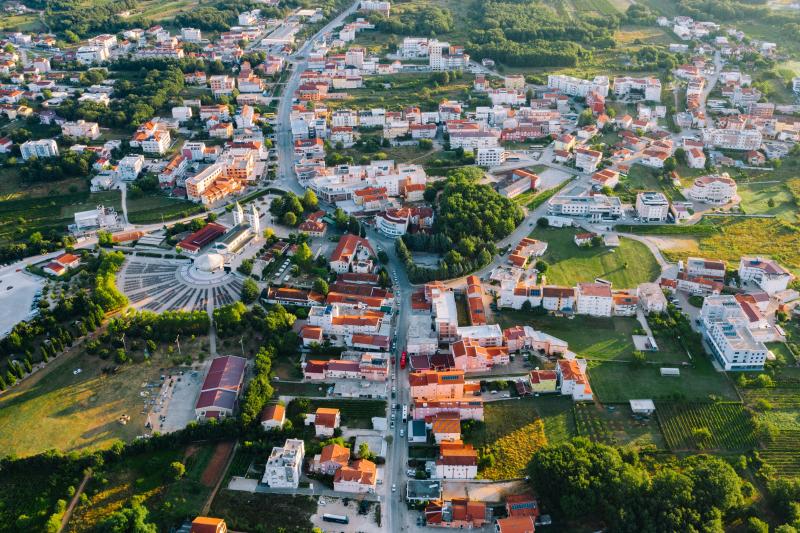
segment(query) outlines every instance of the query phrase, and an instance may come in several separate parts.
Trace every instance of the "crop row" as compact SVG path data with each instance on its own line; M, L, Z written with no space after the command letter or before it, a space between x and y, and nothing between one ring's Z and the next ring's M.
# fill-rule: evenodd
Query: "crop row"
M679 404L659 404L656 411L659 422L668 447L672 450L703 449L744 450L754 448L757 443L754 424L750 416L740 403Z
M767 401L775 408L800 408L800 388L779 388L746 388L741 390L742 395L748 404L752 404L757 400L763 399Z

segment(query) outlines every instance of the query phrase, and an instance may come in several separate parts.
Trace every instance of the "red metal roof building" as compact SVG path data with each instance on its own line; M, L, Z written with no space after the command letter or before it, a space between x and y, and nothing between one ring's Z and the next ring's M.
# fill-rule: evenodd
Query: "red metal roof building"
M200 395L195 406L195 412L198 419L211 418L218 418L232 415L235 408L237 399L242 387L246 363L246 359L235 356L221 356L213 360L202 386Z

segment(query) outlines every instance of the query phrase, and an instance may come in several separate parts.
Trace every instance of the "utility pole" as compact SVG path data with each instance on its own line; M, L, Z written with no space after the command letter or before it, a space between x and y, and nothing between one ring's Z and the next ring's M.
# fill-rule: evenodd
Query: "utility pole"
M179 353L179 355L182 355L179 340L180 335L178 334L176 337L176 342Z
M243 336L241 336L240 339L240 344L242 353L242 357L246 359L243 346Z

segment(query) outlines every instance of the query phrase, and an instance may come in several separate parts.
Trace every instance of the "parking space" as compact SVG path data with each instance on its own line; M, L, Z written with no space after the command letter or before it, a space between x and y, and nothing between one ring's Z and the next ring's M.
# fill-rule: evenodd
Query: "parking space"
M166 379L159 396L161 402L158 411L154 410L149 417L154 430L162 432L173 432L184 428L190 422L195 420L195 403L199 394L201 386L211 360L207 360L199 369L184 371L183 375L175 375Z
M345 499L334 498L325 496L319 498L317 513L311 516L312 525L327 533L339 532L348 533L380 531L380 527L375 523L375 510L378 503L371 503L369 511L366 515L359 514L359 502L355 499L347 499L347 504L344 503ZM335 523L324 521L322 517L326 514L342 516L347 516L349 523L347 524Z

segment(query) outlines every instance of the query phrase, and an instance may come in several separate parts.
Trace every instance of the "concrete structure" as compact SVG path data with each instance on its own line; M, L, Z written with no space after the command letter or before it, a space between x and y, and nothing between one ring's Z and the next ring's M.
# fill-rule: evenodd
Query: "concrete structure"
M274 447L272 450L265 466L265 471L262 477L262 483L269 485L272 488L298 488L305 451L304 441L300 439L287 439L283 447Z
M584 314L592 316L596 316L611 317L613 310L613 301L611 287L609 284L601 283L578 283L576 293L576 314Z
M738 271L741 282L751 282L756 284L769 295L785 290L792 279L793 275L776 261L767 258L755 257L741 257Z
M57 157L59 154L58 146L55 140L51 139L43 139L41 140L30 140L25 142L20 145L20 150L22 158L26 161L34 157L39 158L44 158Z
M764 343L756 339L749 327L749 319L734 296L728 295L706 296L700 313L701 329L705 344L718 364L727 371L758 371L763 369L768 350Z
M669 202L663 193L654 191L647 191L645 192L638 192L636 200L636 210L638 215L643 221L656 222L662 222L667 219L669 212Z
M692 186L689 190L689 195L693 200L714 205L723 205L728 203L736 196L737 190L737 184L727 173L702 176L696 178Z

